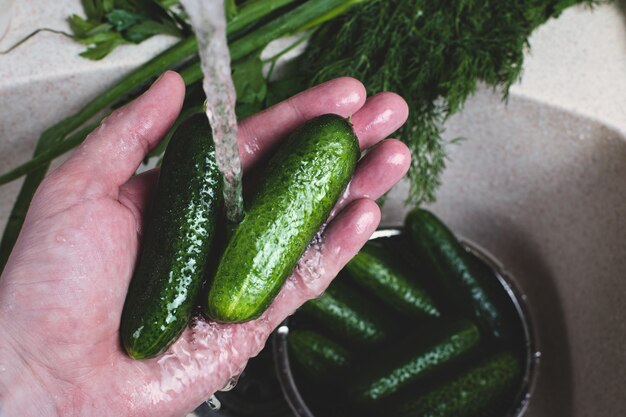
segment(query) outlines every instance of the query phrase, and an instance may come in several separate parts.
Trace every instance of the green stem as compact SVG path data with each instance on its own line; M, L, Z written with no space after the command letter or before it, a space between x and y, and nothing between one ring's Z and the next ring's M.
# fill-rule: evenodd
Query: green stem
M95 122L90 124L74 133L63 141L56 144L27 162L8 172L0 176L0 185L5 184L49 164L52 160L75 147L83 141L89 133L95 129L100 124L101 118Z
M298 7L278 17L250 34L243 37L232 43L230 47L232 60L238 60L251 53L264 47L272 41L283 36L289 35L297 32L309 22L314 21L325 15L329 11L349 2L349 0L309 0Z
M36 156L32 159L10 171L5 173L0 176L0 186L18 178L25 174L29 174L38 168L45 167L51 161L79 144L82 140L74 141L70 141L67 140L54 144L44 152ZM187 86L201 79L202 75L199 61L194 58L191 66L181 71L181 75ZM257 5L268 0L256 0L250 3L250 13L237 16L244 16L243 20L237 21L250 23L250 18L245 17L249 15L258 18L261 16ZM278 0L272 5L273 10L295 0ZM242 39L253 39L256 33L255 32ZM296 44L292 45L288 50L300 44L303 40L299 40ZM239 54L235 51L235 61ZM76 135L72 137L75 139L82 135ZM235 31L238 27L232 30L230 25L229 30ZM190 42L191 38L189 38L184 41ZM190 50L186 46L184 50ZM174 46L178 47L180 43ZM124 85L127 83L122 81ZM83 133L82 129L79 133ZM268 30L265 27L264 31ZM86 137L86 134L81 137Z
M183 79L186 85L190 85L201 80L203 76L200 62L198 57L190 62L187 66L180 70L179 73Z
M232 62L238 60L258 50L263 48L273 40L299 32L305 27L312 28L309 23L314 21L320 24L330 17L329 11L335 11L331 17L337 17L337 10L347 11L346 4L354 4L356 0L310 0L282 15L230 44L230 54ZM179 72L187 84L198 81L203 77L199 61L195 61Z
M314 28L347 12L350 8L356 4L364 2L370 0L347 0L339 4L325 13L310 21L305 23L304 25L296 30L298 32L308 30Z
M90 102L78 113L63 120L45 131L40 137L35 149L34 156L38 157L47 151L52 146L62 141L66 136L86 122L96 114L113 103L134 86L161 73L167 69L174 63L187 59L195 53L197 48L195 38L191 37L179 42L132 72L103 94ZM41 165L27 176L21 188L8 220L0 246L0 269L4 268L21 228L34 193L44 177L50 164L46 163Z
M276 0L272 1L264 0L252 0L247 2L243 5L241 10L245 10L246 14L241 12L234 16L228 24L228 33L234 33L243 29L247 26L258 21L258 20L283 7L295 2L295 0Z
M47 32L62 35L75 40L74 36L66 32L58 30L47 28L41 28L35 30L19 40L7 49L2 51L0 51L0 55L4 55L9 53L18 47L23 44L36 35L41 32Z

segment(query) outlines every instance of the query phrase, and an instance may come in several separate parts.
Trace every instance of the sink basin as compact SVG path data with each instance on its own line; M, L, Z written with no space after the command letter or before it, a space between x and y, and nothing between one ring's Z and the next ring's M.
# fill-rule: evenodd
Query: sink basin
M531 39L533 50L525 65L524 83L514 87L506 107L497 93L483 87L466 105L464 111L448 121L446 133L447 139L466 138L459 144L451 144L448 164L436 203L431 207L456 233L488 250L505 266L526 296L542 357L536 388L527 417L549 417L626 416L626 362L623 348L626 344L626 309L622 300L626 295L626 61L626 33L623 14L607 5L591 13L581 8L568 10L561 18L542 27ZM82 107L90 99L109 87L115 79L174 41L156 37L139 46L121 48L109 59L93 63L76 56L83 47L48 33L30 41L30 45L0 59L0 172L30 158L37 136L45 128ZM16 1L12 29L3 40L0 49L40 26L64 29L66 16L79 10L78 0L53 2ZM383 213L383 226L400 225L408 208L403 205L407 187L402 183L389 197ZM0 188L0 231L4 227L21 181Z
M626 372L623 348L626 344L626 310L623 299L626 295L626 136L598 122L527 98L512 96L505 107L497 94L485 89L469 101L464 111L449 122L446 135L450 139L461 137L467 139L450 145L450 159L435 204L431 207L457 234L477 243L496 257L513 277L526 298L541 354L537 385L527 413L527 417L582 416L626 416L626 398L623 394ZM407 187L403 183L389 198L383 213L383 225L400 225L407 210L402 201Z

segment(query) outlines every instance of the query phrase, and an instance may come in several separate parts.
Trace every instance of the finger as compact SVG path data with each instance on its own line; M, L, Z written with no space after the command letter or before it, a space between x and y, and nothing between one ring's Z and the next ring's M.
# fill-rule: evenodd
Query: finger
M151 199L156 189L160 168L154 168L133 177L125 184L121 187L119 192L118 201L129 209L133 214L136 221L138 234L141 234L143 229L145 216L150 205Z
M381 142L366 154L359 163L351 181L343 195L336 204L330 217L332 219L334 215L356 199L366 198L376 200L386 193L398 182L402 179L409 169L411 158L411 154L407 146L399 140L393 139L388 139Z
M259 353L273 329L305 301L319 294L366 242L377 227L380 220L380 210L372 200L363 199L354 202L343 210L327 228L321 250L319 270L307 277L300 271L294 274L285 284L268 310L257 320L241 324L227 325L197 319L162 357L145 362L146 383L140 388L147 393L145 397L154 398L155 391L166 394L185 392L184 396L169 397L167 406L174 410L192 409L225 385L228 380L242 371L248 359ZM309 251L304 257L316 256ZM163 393L164 387L169 391Z
M184 97L184 83L177 73L168 70L143 95L116 111L106 118L96 130L90 134L80 147L75 151L67 162L58 171L90 183L85 191L93 193L105 193L117 195L118 187L125 183L133 174L147 153L156 146L173 123L180 111Z
M353 78L343 77L318 85L252 116L242 121L239 125L239 149L244 170L269 153L280 140L302 123L317 116L328 113L333 113L346 117L351 116L365 103L366 93L365 88L360 82Z
M363 107L352 116L352 121L355 132L358 138L361 149L366 149L383 139L398 129L406 122L408 115L408 106L404 99L395 93L388 92L384 92L371 97L367 100Z
M271 306L268 312L268 320L276 326L305 302L320 295L351 258L359 251L371 236L379 225L381 214L379 207L375 202L369 199L363 198L354 201L337 214L323 233L320 243L314 242L303 256L290 278L275 301L280 307L277 312L273 312ZM288 312L285 316L281 317L283 312Z

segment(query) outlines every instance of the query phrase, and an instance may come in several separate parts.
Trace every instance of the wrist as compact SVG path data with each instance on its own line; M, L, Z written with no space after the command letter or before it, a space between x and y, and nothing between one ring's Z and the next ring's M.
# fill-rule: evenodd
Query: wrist
M35 368L25 360L24 356L18 352L17 348L0 320L0 417L12 417L16 416L25 417L33 416L54 417L58 416L53 394L46 388L43 372Z

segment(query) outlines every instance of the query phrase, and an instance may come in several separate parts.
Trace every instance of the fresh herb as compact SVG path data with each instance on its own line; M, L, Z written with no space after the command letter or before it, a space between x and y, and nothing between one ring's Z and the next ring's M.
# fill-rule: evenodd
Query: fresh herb
M476 0L454 1L404 0L378 0L365 2L346 14L322 26L314 35L298 66L311 85L340 76L352 76L362 81L370 94L386 91L395 91L401 94L409 104L410 115L405 127L397 134L411 149L413 157L410 172L410 202L433 201L446 160L446 143L441 139L444 122L462 107L467 98L474 93L479 82L501 89L505 98L510 86L519 79L528 38L533 30L568 7L580 3L591 5L599 2L591 0L518 0L500 1Z
M154 35L163 34L182 37L190 33L189 26L178 11L173 7L178 1L160 0L81 0L87 18L74 14L67 19L76 40L89 47L80 55L86 58L97 60L104 58L119 45L126 43L138 43Z

